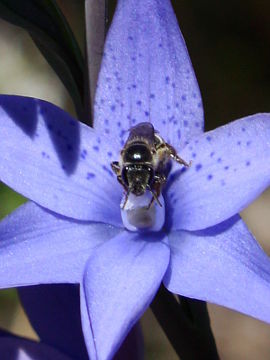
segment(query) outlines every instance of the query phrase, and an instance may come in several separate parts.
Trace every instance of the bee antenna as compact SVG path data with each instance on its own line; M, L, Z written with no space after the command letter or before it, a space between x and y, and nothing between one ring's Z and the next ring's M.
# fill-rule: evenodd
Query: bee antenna
M147 185L147 188L151 193L156 201L161 208L162 206L162 205L154 191L153 191L149 185Z

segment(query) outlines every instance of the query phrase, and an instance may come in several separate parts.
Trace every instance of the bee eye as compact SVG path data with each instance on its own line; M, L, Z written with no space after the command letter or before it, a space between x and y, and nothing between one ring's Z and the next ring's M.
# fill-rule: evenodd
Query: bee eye
M124 183L128 186L127 171L128 173L129 167L127 166L125 166L122 171L122 172L121 176Z
M153 168L149 167L148 166L148 170L147 168L149 174L149 178L148 182L149 186L152 182L154 177L154 172Z

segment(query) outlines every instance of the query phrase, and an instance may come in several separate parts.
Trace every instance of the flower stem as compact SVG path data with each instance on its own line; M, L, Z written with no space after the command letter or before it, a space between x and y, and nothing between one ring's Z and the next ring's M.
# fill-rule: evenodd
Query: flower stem
M172 293L168 292L162 284L156 296L151 305L151 309L177 354L182 360L192 360L197 359L218 360L219 358L214 338L211 330L209 317L205 303L197 300L180 297L180 304Z

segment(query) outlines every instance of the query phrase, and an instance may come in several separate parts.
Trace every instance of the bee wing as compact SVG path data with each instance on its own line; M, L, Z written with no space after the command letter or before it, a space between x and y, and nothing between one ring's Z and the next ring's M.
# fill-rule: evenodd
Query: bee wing
M140 139L146 141L151 145L155 144L154 143L154 136L155 130L153 126L150 122L142 122L135 126L130 129L130 133L128 139L128 141L132 141L136 139Z

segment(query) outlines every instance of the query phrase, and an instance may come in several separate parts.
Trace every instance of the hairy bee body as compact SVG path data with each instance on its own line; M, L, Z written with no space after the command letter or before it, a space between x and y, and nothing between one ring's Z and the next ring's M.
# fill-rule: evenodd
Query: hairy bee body
M126 201L128 198L129 193L139 196L143 195L147 189L152 193L153 197L149 205L149 208L155 199L160 205L158 198L162 188L166 181L169 171L169 166L172 159L186 166L190 166L178 156L175 150L171 145L167 144L154 128L152 124L148 122L142 122L130 129L128 138L121 152L120 160L111 163L112 169L116 173L118 181L119 181L126 191Z

